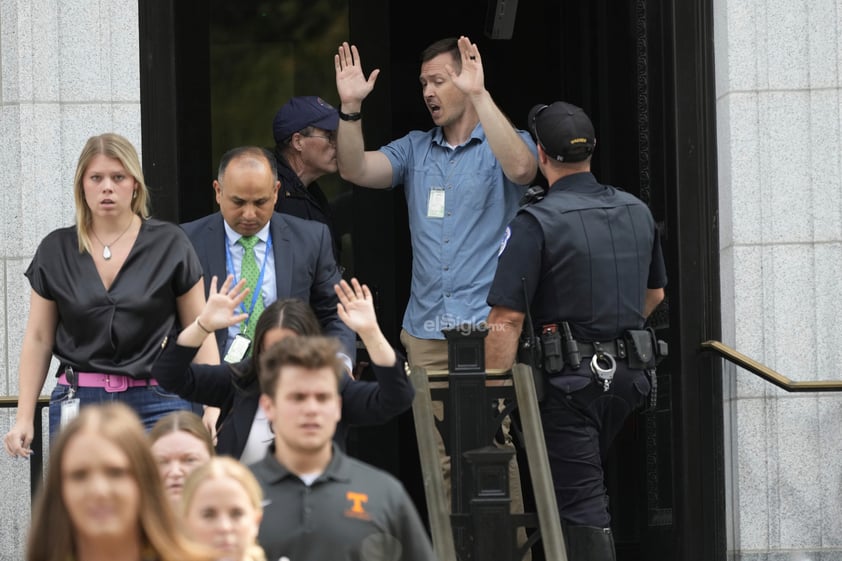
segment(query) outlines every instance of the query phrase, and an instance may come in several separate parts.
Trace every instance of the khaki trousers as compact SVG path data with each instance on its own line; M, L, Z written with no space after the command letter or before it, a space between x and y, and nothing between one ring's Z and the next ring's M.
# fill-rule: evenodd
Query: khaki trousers
M407 360L411 367L422 367L426 369L428 374L449 372L447 340L420 339L409 334L406 330L402 330L400 337L401 342L406 350ZM509 463L509 482L512 513L523 513L523 499L517 463L514 457ZM451 459L447 454L441 434L434 427L439 454L439 458L443 476L448 506L451 506ZM505 442L501 446L514 447L510 433L511 420L507 416L502 423L502 430ZM432 401L433 413L440 422L444 420L444 403L440 401ZM447 387L446 382L432 382L431 388ZM523 543L520 538L523 529L518 531L519 543ZM501 410L504 405L500 403Z

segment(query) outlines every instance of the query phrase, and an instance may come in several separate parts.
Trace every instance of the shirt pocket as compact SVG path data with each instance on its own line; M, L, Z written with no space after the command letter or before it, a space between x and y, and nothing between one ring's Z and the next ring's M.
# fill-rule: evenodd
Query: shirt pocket
M489 169L477 169L470 173L462 174L453 180L453 189L449 191L458 190L460 206L480 211L501 202L502 196L498 174L498 169L493 168Z

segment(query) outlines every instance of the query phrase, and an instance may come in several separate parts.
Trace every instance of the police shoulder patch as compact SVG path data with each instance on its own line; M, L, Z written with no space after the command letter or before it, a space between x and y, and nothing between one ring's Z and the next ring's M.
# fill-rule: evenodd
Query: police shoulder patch
M501 256L507 245L507 244L511 237L511 228L507 225L498 253L498 257Z

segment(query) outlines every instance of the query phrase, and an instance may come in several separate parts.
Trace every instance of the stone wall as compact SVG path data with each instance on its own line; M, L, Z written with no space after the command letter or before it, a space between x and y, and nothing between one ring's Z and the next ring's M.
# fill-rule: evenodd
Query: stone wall
M72 185L76 162L84 143L90 136L111 131L125 135L141 150L138 21L138 2L127 0L1 0L0 11L0 275L0 395L18 395L18 362L28 310L30 289L24 273L40 240L52 229L73 224L74 215ZM24 538L30 521L29 470L27 460L13 460L0 452L0 561L23 559ZM14 410L2 409L0 413L0 431L4 435L14 421ZM51 375L43 393L47 393L53 384Z
M842 349L837 343L839 318L842 314L842 170L840 72L842 68L842 2L835 0L714 0L720 209L720 239L723 342L795 381L841 379ZM837 556L842 545L842 442L838 437L842 424L842 394L788 393L731 366L725 374L725 428L729 547L735 559L821 559Z

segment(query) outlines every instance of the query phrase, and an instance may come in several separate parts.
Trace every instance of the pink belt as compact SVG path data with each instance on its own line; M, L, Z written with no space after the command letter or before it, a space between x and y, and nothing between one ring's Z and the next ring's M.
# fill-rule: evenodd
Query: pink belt
M123 375L81 372L77 372L78 382L78 387L102 387L106 392L113 393L122 392L131 387L140 387L150 385L159 385L155 379L136 379ZM62 384L70 385L65 374L61 374L57 381Z

